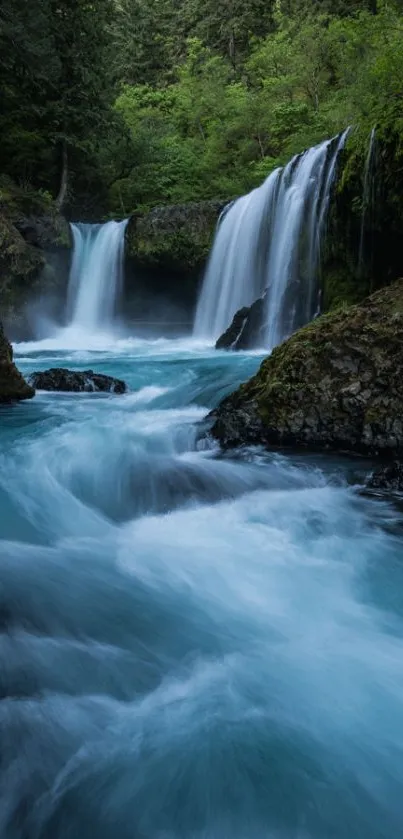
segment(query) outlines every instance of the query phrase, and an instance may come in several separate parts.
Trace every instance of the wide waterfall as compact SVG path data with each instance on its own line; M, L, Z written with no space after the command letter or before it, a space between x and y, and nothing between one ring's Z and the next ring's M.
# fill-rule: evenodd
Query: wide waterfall
M74 251L68 290L67 313L70 325L81 330L95 331L110 326L114 316L117 302L122 283L123 271L124 240L127 220L121 222L111 221L104 224L71 224L74 243Z
M348 136L348 131L293 158L286 167L275 170L259 188L235 201L221 217L197 308L194 330L196 336L215 340L228 327L236 311L242 307L249 305L267 290L266 345L270 350L296 329L314 317L319 305L319 291L318 272L321 240L325 225L330 196L336 170L337 158Z

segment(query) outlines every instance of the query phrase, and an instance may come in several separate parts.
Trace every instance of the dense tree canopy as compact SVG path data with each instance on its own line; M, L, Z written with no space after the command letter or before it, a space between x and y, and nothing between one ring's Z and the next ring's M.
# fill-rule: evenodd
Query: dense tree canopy
M374 123L386 137L403 138L403 9L400 0L255 0L246 3L236 0L116 0L3 0L0 11L0 82L2 91L0 169L17 180L58 195L68 168L70 201L91 190L99 194L105 213L126 213L156 204L208 197L228 197L252 187L289 155L339 131L349 124L356 126L353 142L364 144Z

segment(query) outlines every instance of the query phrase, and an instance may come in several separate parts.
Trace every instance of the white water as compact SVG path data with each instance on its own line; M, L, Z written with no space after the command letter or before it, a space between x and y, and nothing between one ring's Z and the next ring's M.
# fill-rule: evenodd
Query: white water
M71 224L74 242L74 250L68 290L67 310L68 322L72 331L78 333L82 332L91 334L102 331L107 333L113 322L122 285L123 269L124 241L127 220L121 222L111 221L104 224Z
M364 176L362 212L359 251L358 270L360 277L363 273L365 268L365 240L366 228L370 214L373 208L374 200L374 179L375 169L376 147L376 128L374 127L371 132L370 137L368 150L365 167Z
M403 834L402 782L403 748L403 515L395 505L363 495L356 484L367 464L320 457L282 455L252 449L225 457L212 445L198 443L199 422L224 394L252 375L260 362L258 355L221 353L180 341L131 341L94 350L89 342L66 354L62 345L26 344L16 348L17 363L25 373L51 366L88 367L126 379L132 390L126 396L39 394L34 400L1 410L0 434L0 837L4 839L396 839Z
M235 202L224 215L219 224L196 312L194 331L196 336L215 340L225 331L237 310L252 303L268 288L266 345L269 350L315 315L319 302L318 270L321 239L325 228L327 212L339 153L344 146L348 134L348 130L339 137L321 144L292 159L287 166L272 173L261 186Z

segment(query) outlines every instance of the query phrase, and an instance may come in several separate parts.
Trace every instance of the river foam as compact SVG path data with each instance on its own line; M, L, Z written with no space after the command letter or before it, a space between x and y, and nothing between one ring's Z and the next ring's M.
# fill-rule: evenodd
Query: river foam
M90 354L92 368L126 379L132 391L122 397L45 395L2 413L0 473L0 673L0 735L1 745L0 836L4 839L251 839L395 839L403 829L401 769L403 758L403 616L402 515L392 504L362 494L357 485L366 463L248 450L229 457L199 440L200 421L218 398L255 370L259 359L250 355L230 356L173 344L153 348L147 343ZM16 348L23 370L52 366L52 351L26 346Z

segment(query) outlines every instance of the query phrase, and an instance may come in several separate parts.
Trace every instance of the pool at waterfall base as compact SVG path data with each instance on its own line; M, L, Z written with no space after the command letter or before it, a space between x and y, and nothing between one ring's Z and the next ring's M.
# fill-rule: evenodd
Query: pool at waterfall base
M399 839L403 830L403 514L398 502L363 492L362 483L369 466L365 460L248 449L224 455L208 437L205 416L221 398L254 373L262 358L258 353L219 353L201 341L96 337L91 346L68 331L48 341L15 346L16 361L23 374L52 367L94 370L124 379L131 390L125 395L38 393L33 401L1 410L0 529L1 754L0 829L1 839Z

